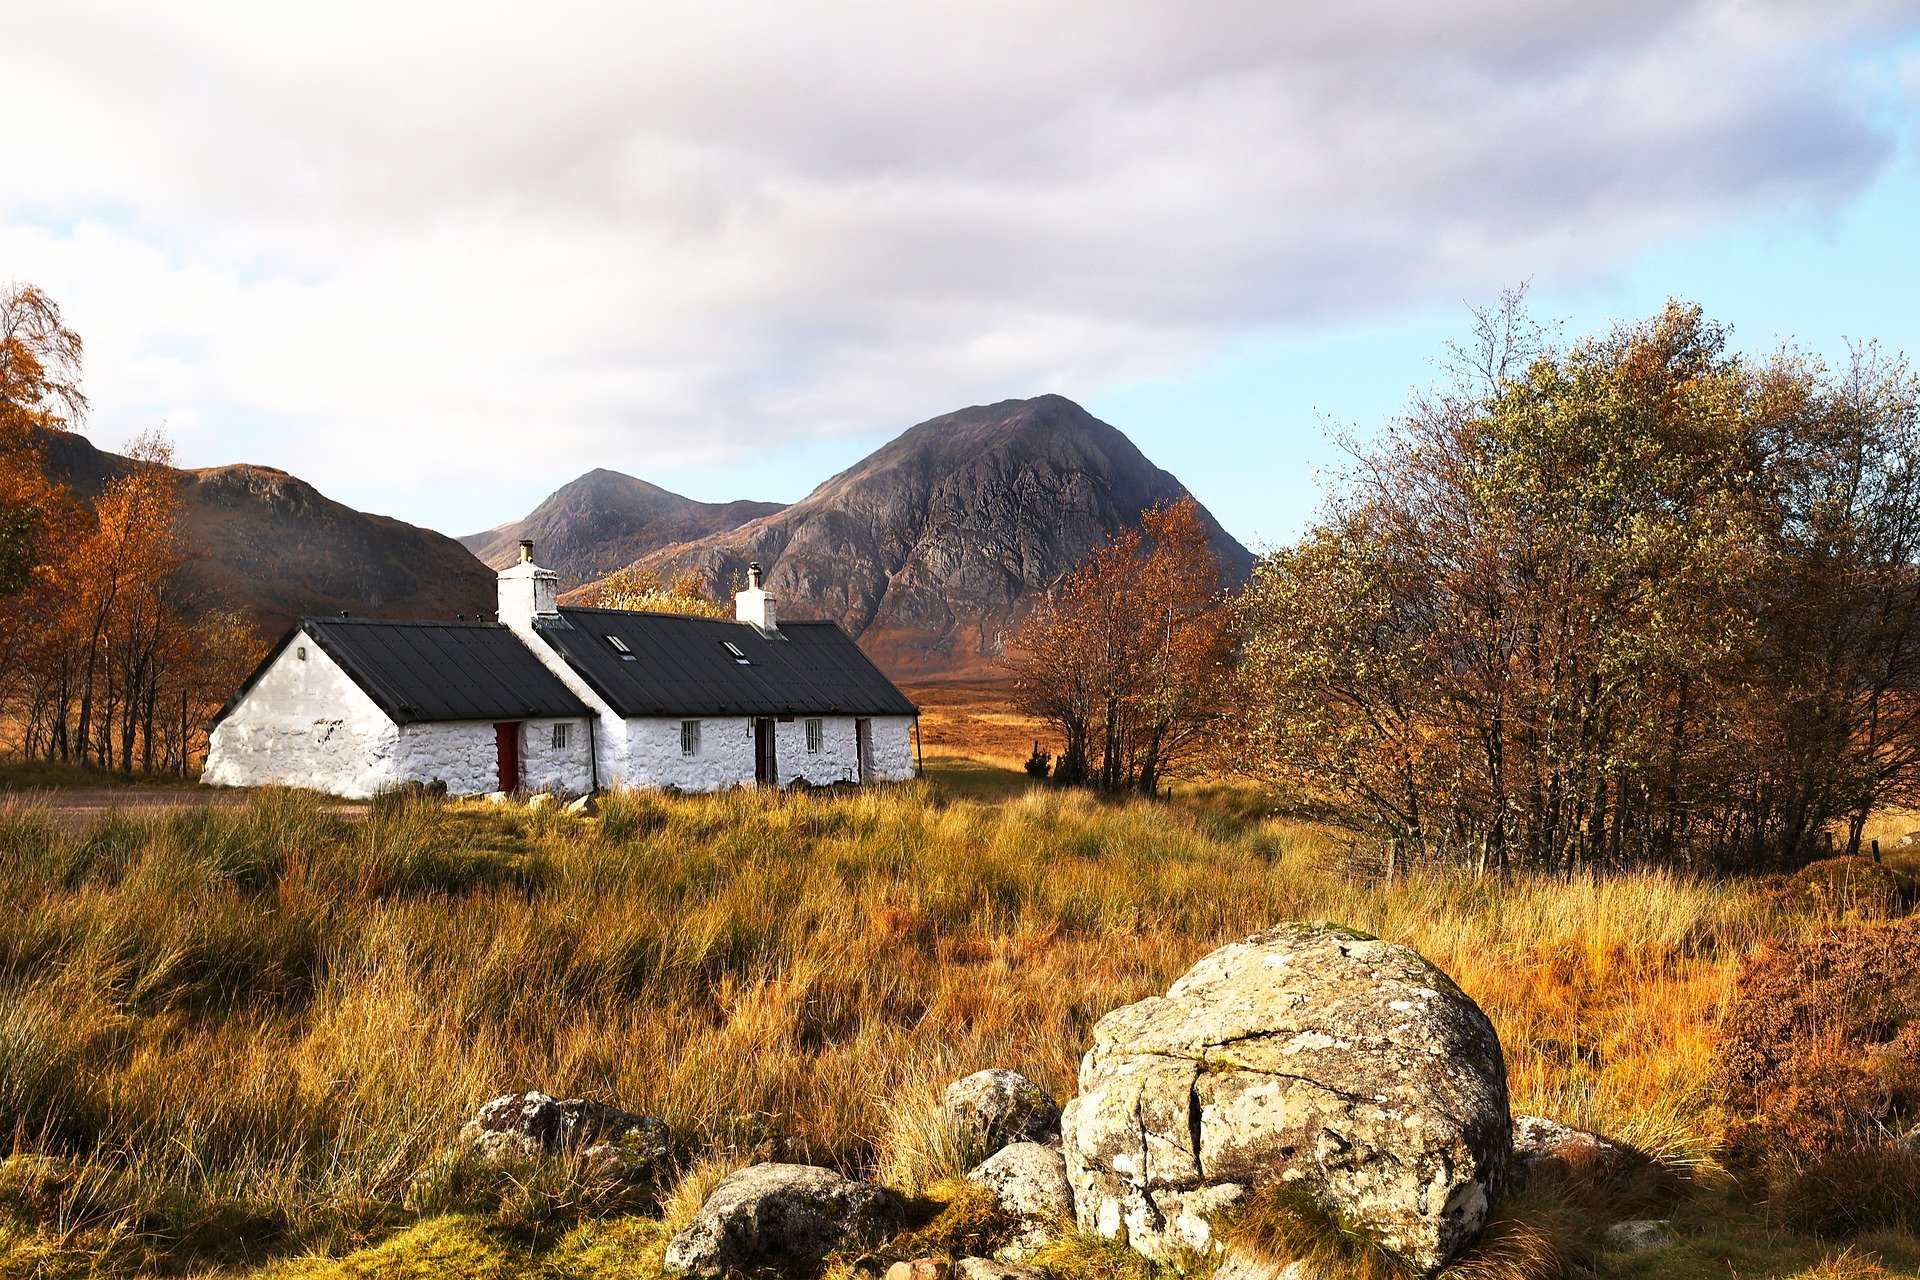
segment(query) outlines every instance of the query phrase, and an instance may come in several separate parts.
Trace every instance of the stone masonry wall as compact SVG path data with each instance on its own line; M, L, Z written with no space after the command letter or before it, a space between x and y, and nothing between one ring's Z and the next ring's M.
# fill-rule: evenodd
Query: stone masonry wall
M293 639L235 709L213 730L203 780L212 786L298 786L349 798L366 798L398 778L399 729L319 646L302 632Z

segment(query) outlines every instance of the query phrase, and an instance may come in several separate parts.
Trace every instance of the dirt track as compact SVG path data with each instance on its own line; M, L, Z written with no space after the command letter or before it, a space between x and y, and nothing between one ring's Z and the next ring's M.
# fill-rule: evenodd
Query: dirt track
M157 787L63 787L0 792L0 807L19 806L43 807L63 826L75 830L112 811L149 814L244 804L248 798L247 792ZM350 817L364 816L366 805L347 801L329 803L329 810Z

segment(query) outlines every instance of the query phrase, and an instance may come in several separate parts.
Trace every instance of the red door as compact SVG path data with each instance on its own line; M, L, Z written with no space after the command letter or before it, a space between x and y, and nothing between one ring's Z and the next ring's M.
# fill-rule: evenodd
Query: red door
M497 723L495 727L497 753L499 790L508 793L517 792L521 785L519 738L519 725L515 723Z

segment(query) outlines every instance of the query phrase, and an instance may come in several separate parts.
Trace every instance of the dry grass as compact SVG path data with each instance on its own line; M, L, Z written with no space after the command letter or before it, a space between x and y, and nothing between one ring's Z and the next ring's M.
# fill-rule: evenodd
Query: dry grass
M1009 708L1009 684L1005 681L978 679L929 682L907 686L905 691L921 709L920 725L924 750L930 755L969 759L1016 771L1022 769L1036 740L1050 753L1058 749L1056 732L1039 719Z
M1821 918L1757 887L1707 885L1655 874L1591 881L1404 878L1387 886L1338 875L1326 834L1261 818L1224 793L1183 808L1036 790L996 804L954 800L925 783L840 796L615 797L599 822L469 805L397 804L347 823L307 796L264 793L243 809L113 819L67 833L30 808L0 807L0 1118L20 1151L55 1157L0 1167L0 1276L275 1266L278 1274L649 1274L665 1235L654 1218L609 1217L565 1177L475 1206L407 1191L480 1101L525 1087L595 1097L663 1116L679 1136L687 1181L666 1197L669 1223L733 1165L769 1155L880 1173L909 1190L936 1188L959 1171L950 1139L930 1116L940 1086L985 1065L1019 1068L1065 1096L1094 1020L1113 1007L1161 989L1207 949L1284 918L1331 918L1420 948L1488 1009L1508 1050L1515 1106L1599 1129L1680 1163L1711 1169L1727 1128L1710 1088L1717 1032L1738 966L1767 939L1805 936ZM1137 1274L1138 1265L1089 1244L1053 1260L1061 1274ZM284 1259L365 1250L347 1264Z

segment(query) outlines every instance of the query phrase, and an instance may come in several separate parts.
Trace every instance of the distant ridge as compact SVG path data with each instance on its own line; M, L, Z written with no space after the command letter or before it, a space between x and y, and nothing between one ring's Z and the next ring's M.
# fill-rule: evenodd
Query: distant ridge
M638 564L669 577L691 569L722 595L754 560L762 564L782 615L838 620L891 674L914 677L990 674L998 668L1004 632L1093 548L1156 505L1189 495L1176 478L1152 464L1125 435L1064 397L1048 395L968 408L921 423L822 485L800 502L736 528L639 557ZM1231 579L1244 581L1254 557L1206 514L1216 548Z
M183 503L181 548L189 558L181 573L190 603L200 608L234 608L268 632L279 632L302 614L349 612L358 616L442 618L477 615L495 608L494 574L450 537L391 518L361 512L330 499L289 473L262 466L234 465L200 469L170 469ZM84 498L96 496L109 480L140 464L100 448L74 432L47 433L47 470Z
M596 468L552 493L525 518L484 532L462 536L458 541L495 570L514 563L521 539L533 538L541 564L559 573L563 589L594 580L668 546L694 541L782 510L783 504L742 500L721 504L701 503L623 473Z

